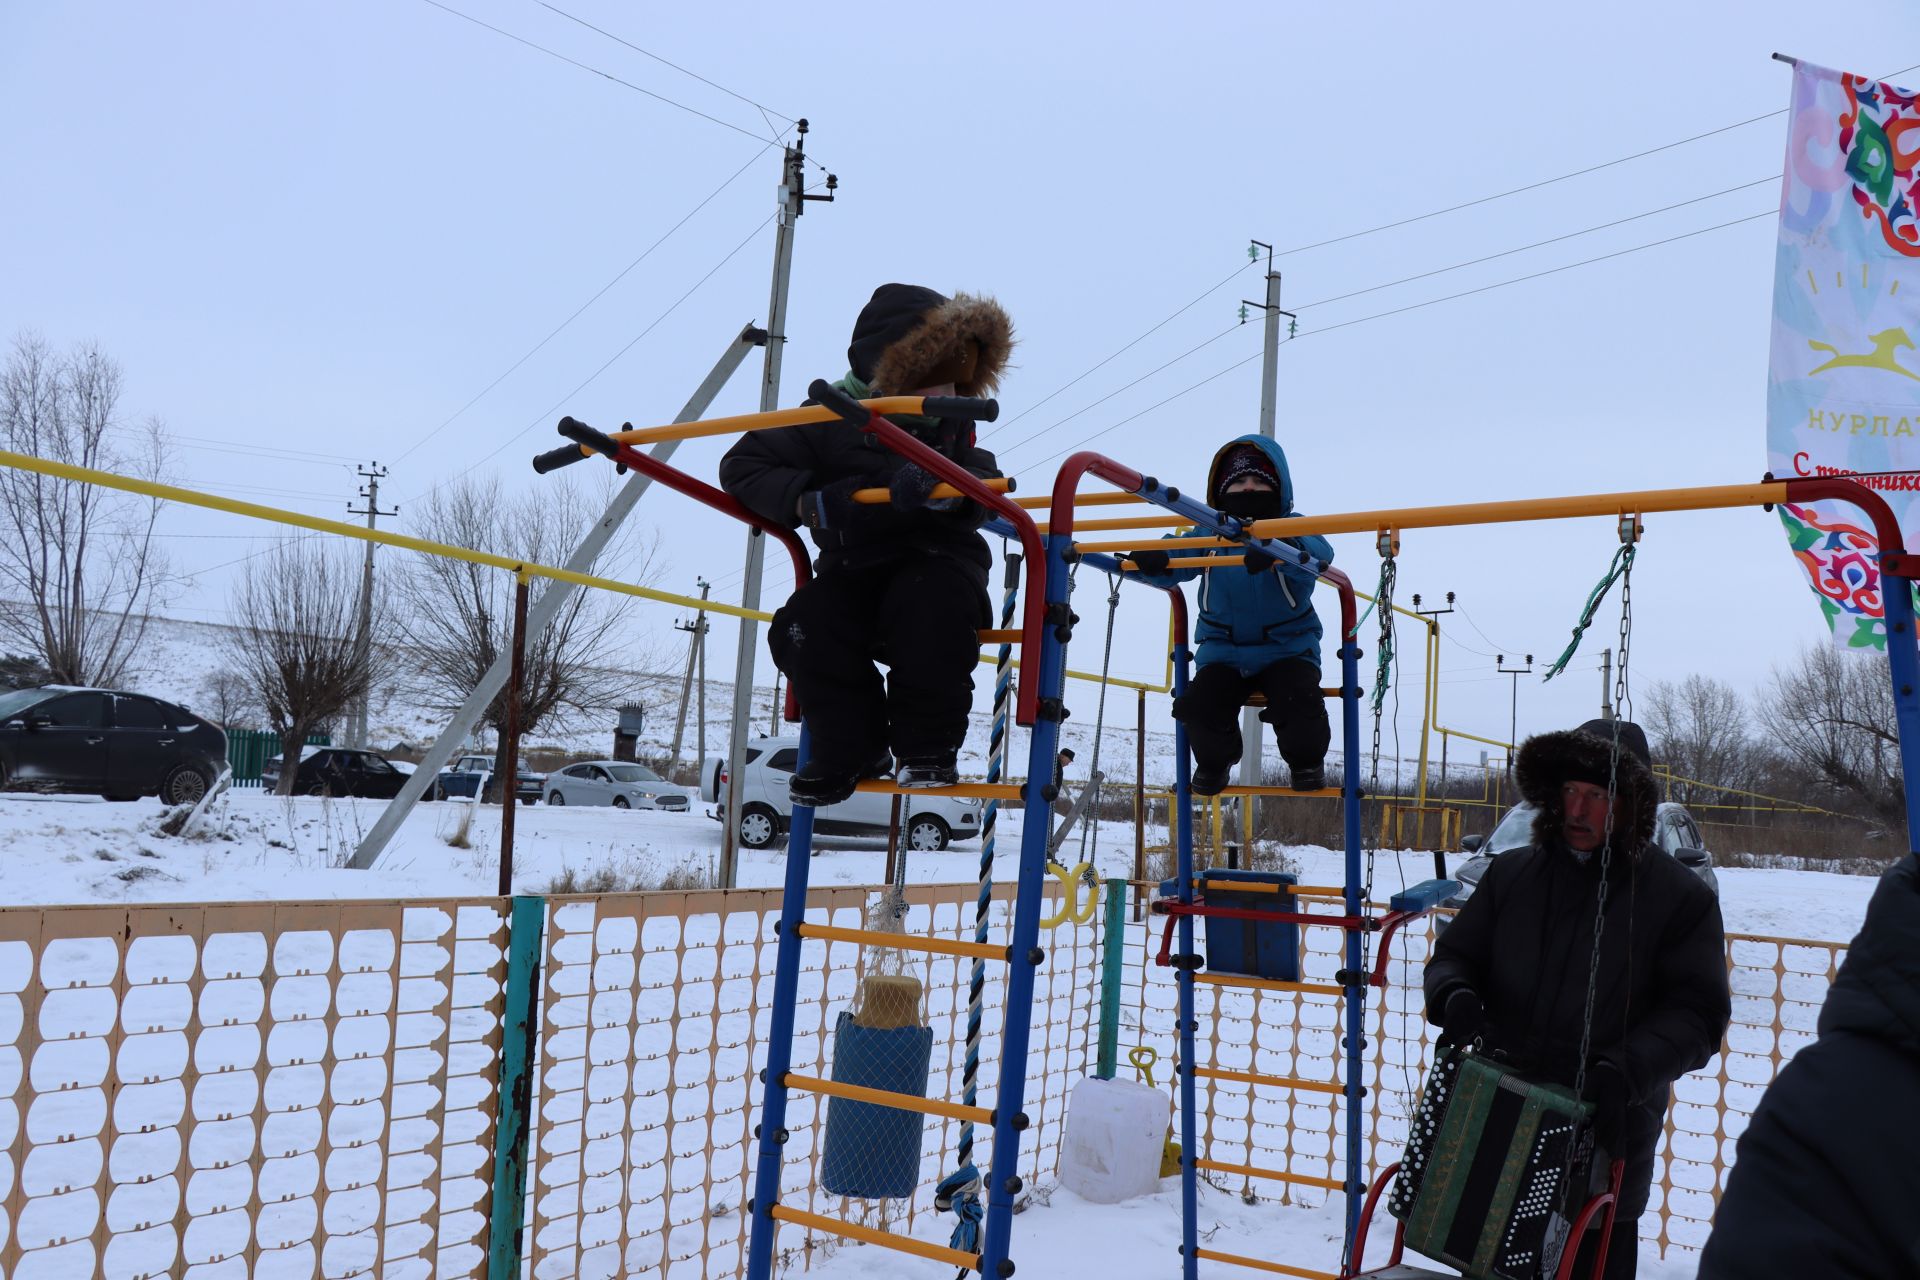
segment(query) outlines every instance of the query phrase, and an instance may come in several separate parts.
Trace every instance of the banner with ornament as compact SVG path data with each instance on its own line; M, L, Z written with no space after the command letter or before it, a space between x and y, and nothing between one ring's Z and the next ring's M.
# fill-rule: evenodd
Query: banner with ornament
M1888 499L1912 546L1920 515L1920 306L1920 99L1896 86L1802 62L1795 65L1777 246L1768 400L1768 466L1775 477L1853 475ZM1845 503L1781 504L1778 509L1792 548L1828 620L1836 647L1884 651L1885 637L1877 542L1863 513Z

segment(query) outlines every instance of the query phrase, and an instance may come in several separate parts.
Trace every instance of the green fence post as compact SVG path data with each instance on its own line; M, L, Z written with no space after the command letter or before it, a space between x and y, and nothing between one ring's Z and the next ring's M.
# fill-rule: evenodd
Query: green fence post
M490 1217L487 1280L517 1280L521 1272L521 1251L530 1141L531 1070L535 1045L535 1018L546 903L542 896L513 896L507 944L508 960L494 1153L494 1175Z
M1103 928L1103 949L1100 1027L1096 1078L1111 1080L1116 1075L1121 988L1123 969L1126 880L1111 877L1105 882L1106 898Z

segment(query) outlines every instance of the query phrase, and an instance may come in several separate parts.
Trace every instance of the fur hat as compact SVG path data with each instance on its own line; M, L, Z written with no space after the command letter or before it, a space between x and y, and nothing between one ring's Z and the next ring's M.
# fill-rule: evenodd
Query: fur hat
M1249 444L1229 445L1217 464L1214 473L1215 490L1210 496L1212 505L1219 506L1221 496L1229 489L1233 481L1248 475L1256 476L1277 491L1280 487L1278 472L1271 460L1259 447Z
M1533 831L1536 843L1558 842L1564 820L1561 789L1568 780L1607 786L1616 730L1620 747L1617 766L1611 769L1616 796L1615 832L1626 837L1622 843L1636 852L1653 836L1659 798L1645 732L1633 722L1593 720L1573 730L1536 735L1522 745L1515 759L1515 775L1522 797L1537 808Z
M880 286L857 318L848 352L850 370L877 395L909 394L922 387L953 382L957 394L967 396L991 395L997 388L1015 343L1011 320L994 299L962 293L950 298L924 287L893 283Z

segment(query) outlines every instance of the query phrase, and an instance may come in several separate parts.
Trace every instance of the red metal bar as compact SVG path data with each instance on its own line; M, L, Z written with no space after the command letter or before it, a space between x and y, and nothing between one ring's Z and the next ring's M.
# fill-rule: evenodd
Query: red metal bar
M1019 536L1025 556L1025 576L1022 629L1024 659L1019 666L1015 721L1022 725L1032 725L1037 717L1045 611L1046 551L1031 515L1008 496L994 491L964 467L881 415L870 412L863 429L876 436L889 450L913 462L1011 523Z
M1896 518L1887 502L1878 493L1857 481L1839 477L1813 477L1784 479L1787 500L1796 503L1829 499L1851 503L1865 513L1873 524L1882 555L1905 552L1903 536Z
M1393 935L1408 922L1421 916L1425 912L1394 911L1381 918L1379 924L1381 932L1378 955L1375 967L1368 980L1370 985L1384 989L1387 984L1386 972Z
M1575 1222L1556 1272L1556 1280L1571 1280L1573 1269L1578 1257L1580 1242L1594 1214L1604 1208L1605 1214L1595 1260L1591 1275L1592 1280L1603 1280L1611 1234L1614 1223L1616 1207L1624 1176L1624 1160L1617 1159L1612 1162L1609 1189L1588 1202Z
M1376 1177L1364 1202L1349 1261L1342 1273L1342 1280L1352 1280L1360 1275L1367 1233L1379 1199L1388 1184L1400 1169L1400 1162L1396 1161L1383 1169ZM1400 1223L1396 1229L1392 1251L1387 1265L1389 1269L1399 1265L1403 1252L1405 1223Z

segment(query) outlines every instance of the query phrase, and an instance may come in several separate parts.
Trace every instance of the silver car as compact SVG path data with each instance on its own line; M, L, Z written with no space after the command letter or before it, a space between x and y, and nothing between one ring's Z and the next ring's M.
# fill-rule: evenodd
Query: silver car
M543 798L549 805L607 806L630 809L654 809L685 813L690 807L689 791L665 780L647 766L625 761L600 760L575 764L548 776Z
M1489 837L1467 836L1461 842L1462 853L1468 855L1450 875L1462 883L1461 891L1444 905L1458 908L1471 896L1494 857L1506 851L1530 846L1536 809L1525 802L1511 807ZM1653 840L1658 847L1697 875L1717 896L1717 882L1710 855L1697 824L1683 805L1663 802L1657 808Z

